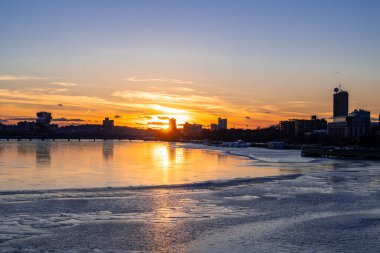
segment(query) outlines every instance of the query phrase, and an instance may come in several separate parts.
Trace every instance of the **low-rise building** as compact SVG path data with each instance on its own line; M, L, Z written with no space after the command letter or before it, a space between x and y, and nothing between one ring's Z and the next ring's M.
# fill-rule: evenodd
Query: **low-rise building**
M280 130L282 134L286 137L302 137L306 135L308 133L312 133L316 131L325 130L327 129L327 121L324 119L318 119L317 116L313 115L310 119L293 119L285 121L281 121L280 124Z
M371 123L370 112L360 109L359 110L355 110L345 117L334 118L334 121L328 124L328 134L336 139L350 138L351 139L357 139L367 134L371 131Z
M189 136L200 133L202 130L202 125L200 124L190 124L187 122L186 122L183 127L183 132L185 136Z
M211 131L217 131L219 129L218 124L211 124L210 127Z

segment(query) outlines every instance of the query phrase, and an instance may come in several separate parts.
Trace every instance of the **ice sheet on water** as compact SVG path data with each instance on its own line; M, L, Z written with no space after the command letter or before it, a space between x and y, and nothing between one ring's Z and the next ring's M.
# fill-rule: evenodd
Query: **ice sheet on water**
M245 148L241 149L235 149L227 151L231 154L245 156L261 162L276 163L309 163L314 162L318 159L314 158L310 158L302 157L300 150L276 150L260 148Z
M147 243L140 238L147 238L153 249L166 246L171 247L188 240L195 240L189 246L189 251L200 252L250 252L281 251L282 247L297 247L298 252L305 252L308 248L316 248L323 252L323 245L315 239L325 236L334 248L347 253L346 242L354 241L359 246L349 245L358 249L372 242L359 235L373 235L378 237L380 230L379 204L380 195L378 187L380 177L379 163L358 161L351 162L327 160L335 165L327 169L323 167L312 172L261 179L236 179L223 181L219 180L185 185L124 188L80 189L0 193L0 252L17 252L20 246L23 252L44 252L40 249L48 250L55 249L56 244L52 243L45 247L45 243L54 238L58 241L72 242L52 252L118 252L114 249L108 250L113 245L109 241L119 237L114 242L117 247L124 247L122 252L128 252L129 248L147 249ZM289 157L293 159L291 165L296 164L299 151L283 150L271 150L252 148L238 149L209 147L218 152L233 152L237 155L260 157L268 159ZM309 166L317 169L320 164L311 160L301 160L299 168ZM79 240L70 241L72 231L79 231L82 236ZM100 246L93 248L81 248L99 242ZM133 236L126 236L125 231L134 231ZM341 235L346 235L347 241L339 241ZM151 233L150 228L157 228L158 233ZM99 233L98 240L91 236L95 233ZM33 242L37 249L30 247L29 242ZM258 161L272 166L272 160L268 162ZM374 253L376 248L372 247Z
M310 163L318 161L325 161L325 159L302 157L300 150L290 150L286 149L278 150L254 147L240 148L223 147L203 145L204 144L183 143L173 145L173 147L182 148L204 149L211 150L219 151L234 155L247 157L256 160L260 162L271 163Z
M113 198L111 197L98 199L93 197L96 193L94 193L86 199L81 196L77 199L73 198L69 199L65 198L48 200L60 205L72 205L75 201L76 205L84 206L86 205L90 206L90 202L99 204L93 206L93 211L87 213L85 208L79 208L77 212L63 213L54 212L54 207L47 207L38 212L34 212L33 202L40 206L46 199L37 199L34 201L20 203L27 209L24 211L32 214L14 214L10 212L2 216L0 220L0 244L7 241L11 241L15 239L23 239L38 235L48 235L59 229L86 224L97 224L107 222L120 223L133 222L148 223L152 224L159 223L174 223L189 220L198 220L240 217L246 215L250 210L246 208L241 208L218 205L218 201L208 200L201 201L190 198L180 198L177 205L170 204L159 207L154 207L153 211L149 207L139 206L140 201L126 200L131 201L131 208L121 212L119 201L126 201L120 198ZM137 197L144 201L152 201L151 196L142 190L136 193ZM11 208L14 208L21 204L16 201L4 203ZM166 198L165 194L158 193L161 197ZM102 202L107 201L107 206ZM190 196L193 193L189 192Z

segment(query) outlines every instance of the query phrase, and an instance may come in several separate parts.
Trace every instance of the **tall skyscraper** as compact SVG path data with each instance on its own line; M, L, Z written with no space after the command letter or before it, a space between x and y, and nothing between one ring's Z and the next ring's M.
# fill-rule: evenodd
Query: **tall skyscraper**
M344 117L348 115L349 109L349 94L348 92L341 89L341 87L334 89L333 102L334 103L333 108L333 117Z

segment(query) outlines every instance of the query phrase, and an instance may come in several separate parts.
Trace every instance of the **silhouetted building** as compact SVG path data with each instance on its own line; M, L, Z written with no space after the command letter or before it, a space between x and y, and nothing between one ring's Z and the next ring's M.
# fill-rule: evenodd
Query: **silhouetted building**
M371 129L371 123L370 112L360 109L359 110L355 110L348 115L343 119L328 124L328 134L337 139L349 138L352 139L357 139L369 133Z
M36 123L34 122L21 121L17 123L17 130L21 132L31 132L35 130Z
M105 134L109 134L113 131L114 127L114 120L110 120L108 117L104 119L103 122L103 130Z
M227 119L223 119L219 117L218 120L218 130L222 130L227 129Z
M327 128L327 121L324 119L318 119L317 116L313 115L310 120L302 119L294 119L280 122L280 132L286 137L302 137L306 134L308 133L312 133L316 131L326 130Z
M346 117L347 125L349 132L349 137L353 138L357 138L367 134L370 132L371 128L371 121L370 112L368 111L363 110L359 109L361 110L355 110L352 112Z
M337 117L344 117L348 115L349 107L349 94L348 92L341 89L341 87L334 89L333 102L333 115L334 119Z
M169 121L169 129L167 129L171 132L173 132L177 131L176 119L174 118L170 118Z
M187 122L186 122L183 127L183 132L185 136L189 136L200 133L202 130L202 125L200 124L190 124Z
M217 131L219 129L218 124L211 124L210 127L211 131Z
M52 119L52 114L48 112L37 112L37 117L36 122L39 126L40 125L46 126L50 124Z

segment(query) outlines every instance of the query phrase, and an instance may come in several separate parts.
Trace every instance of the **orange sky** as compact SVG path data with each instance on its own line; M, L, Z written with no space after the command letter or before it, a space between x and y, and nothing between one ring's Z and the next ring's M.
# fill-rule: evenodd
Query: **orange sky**
M375 119L380 112L379 98L380 90L380 33L376 32L380 21L380 3L373 1L369 2L347 1L343 5L336 1L190 1L90 1L8 1L0 7L0 123L14 123L22 119L33 119L38 111L52 112L55 119L61 119L58 124L100 124L103 118L108 117L115 120L116 125L138 127L166 127L168 117L176 117L178 125L188 122L203 124L206 128L219 117L228 118L228 127L245 128L265 127L290 118L307 118L315 114L320 117L331 118L333 89L340 83L350 92L350 109L365 109L370 111Z
M79 87L82 85L72 82L58 82L48 79L29 76L0 76L0 81L11 83L17 86L21 83L24 87L17 89L0 89L2 119L12 123L23 119L34 118L37 111L48 111L53 113L53 118L64 118L68 121L56 122L60 124L82 124L86 123L99 124L104 117L109 117L115 120L116 125L138 127L165 127L169 117L176 117L178 125L186 122L201 123L206 127L217 121L217 117L225 117L229 119L229 127L250 128L262 127L274 124L283 119L305 117L311 116L304 111L313 106L313 102L298 100L274 102L269 104L257 98L253 92L252 96L222 88L213 88L209 85L197 84L193 81L164 78L151 78L147 79L132 77L123 79L119 81L128 88L111 90L108 94L100 95L86 95L86 89L90 93L100 87L92 86ZM328 116L329 105L325 105L326 111L322 116Z

